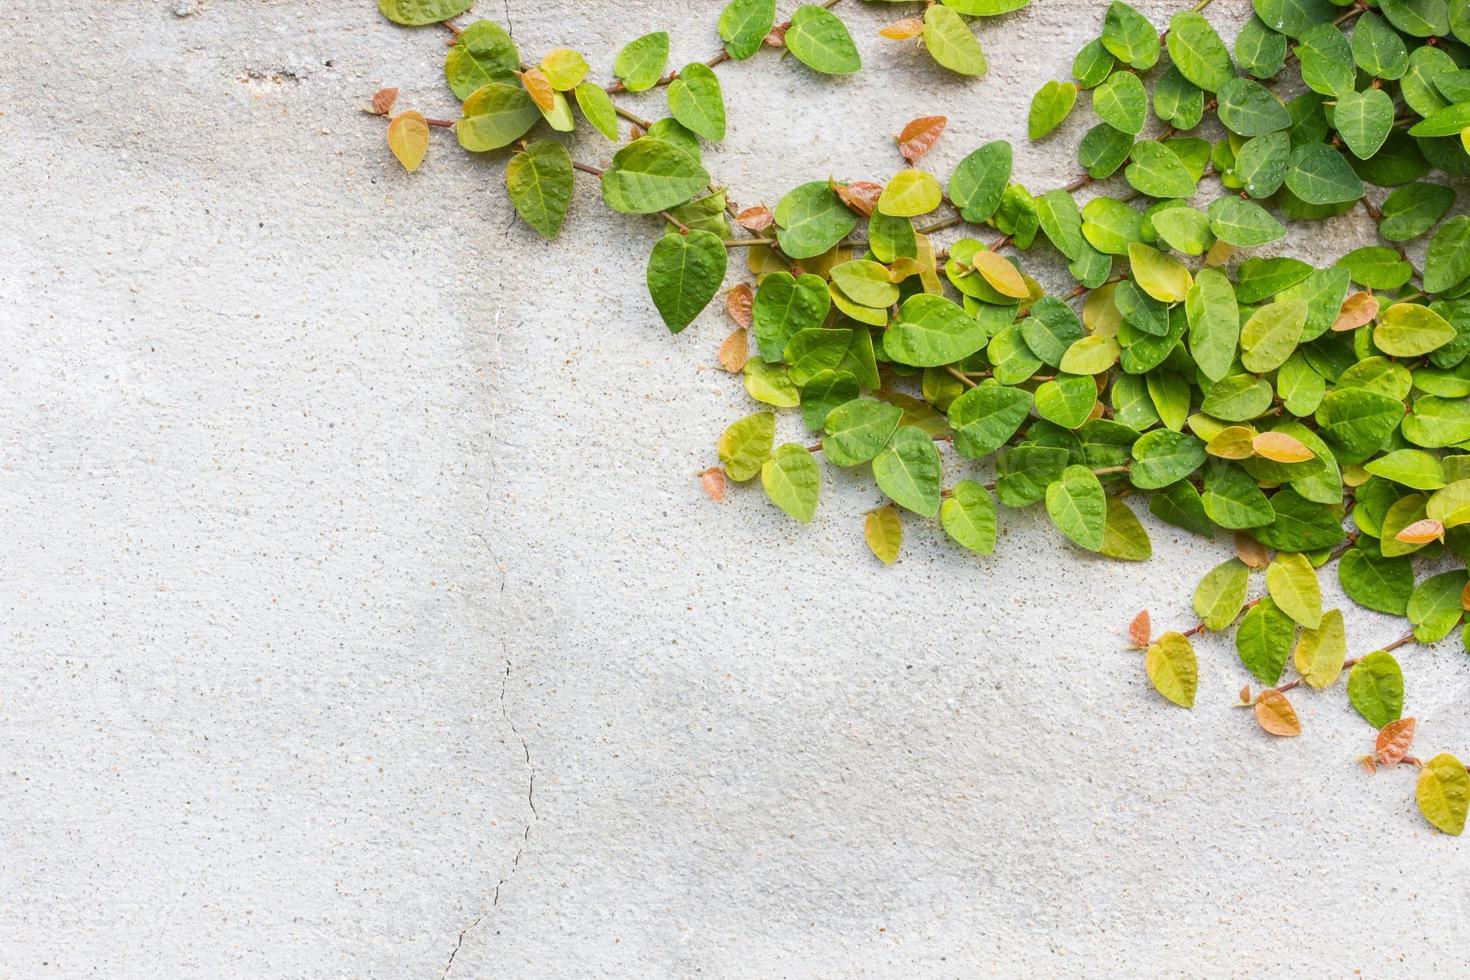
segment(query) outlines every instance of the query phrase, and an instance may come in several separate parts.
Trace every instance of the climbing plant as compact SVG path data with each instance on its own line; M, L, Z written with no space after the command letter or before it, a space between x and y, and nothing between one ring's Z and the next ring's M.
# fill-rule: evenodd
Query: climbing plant
M1459 835L1470 806L1470 771L1450 753L1417 758L1396 649L1441 641L1458 627L1469 650L1470 464L1470 217L1456 213L1456 182L1470 175L1470 0L1253 0L1253 15L1229 45L1206 17L1207 0L1174 14L1163 31L1122 0L1102 11L1099 35L1076 53L1071 78L1046 82L1030 103L1028 139L1042 142L1086 103L1097 120L1077 144L1078 178L1036 194L1012 179L1013 147L1000 139L975 148L944 181L921 163L947 126L944 115L915 118L895 138L904 165L882 181L841 174L798 184L774 205L739 207L703 166L702 145L725 138L727 114L716 66L779 49L815 73L848 74L862 63L835 1L800 6L778 24L774 0L730 0L717 20L720 52L670 72L668 35L635 38L612 59L612 82L598 82L582 53L556 48L530 63L494 21L452 24L472 0L378 0L381 13L401 24L447 26L446 82L463 109L455 120L395 111L397 89L377 92L368 111L388 118L388 146L409 172L420 167L436 127L473 153L505 153L509 202L527 225L549 239L563 227L577 171L597 179L607 207L659 221L646 272L652 306L670 331L682 331L718 296L736 252L752 277L725 292L724 310L736 325L717 357L763 408L730 424L701 483L717 501L733 483L759 482L773 505L801 523L815 518L826 465L867 470L887 502L864 515L863 534L879 561L898 560L906 520L933 519L961 547L983 555L994 550L1001 509L1039 506L1072 545L1119 560L1147 560L1152 545L1130 499L1160 520L1205 537L1228 536L1235 554L1208 573L1193 594L1199 623L1156 635L1145 611L1127 629L1156 691L1174 704L1193 707L1200 674L1192 636L1231 629L1242 666L1263 689L1238 695L1265 733L1293 737L1302 728L1288 691L1336 686L1377 733L1366 767L1418 766L1418 806L1435 828ZM921 44L943 70L978 77L988 68L978 39L1029 0L943 0L882 29L885 39ZM1380 239L1324 267L1260 251L1286 236L1286 222L1322 221L1357 207L1373 219ZM1406 634L1350 660L1342 610L1324 608L1318 576L1331 565L1351 602L1408 620ZM605 168L575 160L552 132L571 132L580 120L619 145ZM1076 285L1050 295L1016 256L1038 250L1057 252ZM668 116L644 120L617 97L662 87ZM776 410L797 412L810 438L777 444ZM1422 269L1403 245L1429 236ZM976 470L947 483L946 468Z

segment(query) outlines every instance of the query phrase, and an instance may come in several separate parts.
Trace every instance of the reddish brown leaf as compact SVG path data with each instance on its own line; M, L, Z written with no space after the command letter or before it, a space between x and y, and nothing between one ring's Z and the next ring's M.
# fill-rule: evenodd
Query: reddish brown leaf
M781 48L785 46L784 37L788 26L783 24L774 27L771 31L764 39L763 43L768 46L775 48Z
M750 327L752 320L753 298L751 287L746 283L740 283L729 291L726 298L726 306L727 312L731 318L739 327L746 328Z
M721 467L711 467L701 473L700 477L703 490L713 501L720 502L725 498L727 484L726 475Z
M881 185L866 181L858 181L847 184L832 182L832 187L846 206L850 209L866 217L870 217L876 208L878 199L883 189Z
M882 37L893 40L904 40L916 37L922 34L924 30L924 25L922 20L910 17L899 20L881 29L879 33Z
M1281 737L1292 737L1301 734L1300 722L1292 705L1285 695L1278 691L1269 688L1262 691L1255 703L1255 717L1260 727L1269 734Z
M379 89L373 96L371 102L370 113L378 115L388 115L396 102L399 91L397 87Z
M915 161L931 149L942 133L947 123L947 116L927 116L914 119L905 125L897 138L900 153L909 162Z
M1397 765L1401 761L1411 748L1417 725L1416 718L1408 717L1389 722L1379 732L1376 738L1374 757L1378 763L1387 766Z
M549 79L538 68L531 68L518 74L526 90L538 107L547 112L551 111L555 104L555 91Z
M748 358L748 336L746 328L742 327L732 332L721 345L718 354L719 361L724 370L732 374L738 374L743 370Z
M1247 684L1241 688L1238 696L1242 707L1251 704L1251 687Z
M1396 539L1404 543L1417 544L1424 544L1434 541L1443 539L1445 527L1439 520L1427 518L1415 522L1404 528L1395 535Z
M743 209L736 217L737 223L751 232L758 233L763 231L771 226L774 220L772 212L764 205Z
M1269 563L1269 554L1267 549L1253 538L1245 534L1238 532L1234 535L1234 547L1237 558L1249 567L1255 569L1265 569Z
M1149 613L1146 609L1139 612L1130 623L1128 630L1130 641L1135 648L1143 650L1149 646L1151 641L1151 622Z
M1467 582L1467 584L1462 591L1461 597L1462 609L1470 612L1470 582Z
M1369 292L1363 291L1348 296L1341 304L1339 313L1331 328L1334 331L1350 331L1365 325L1375 319L1379 311L1380 305L1376 297Z

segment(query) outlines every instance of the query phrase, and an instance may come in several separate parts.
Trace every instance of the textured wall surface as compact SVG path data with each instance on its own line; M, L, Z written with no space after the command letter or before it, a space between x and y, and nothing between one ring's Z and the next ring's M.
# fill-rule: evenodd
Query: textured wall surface
M502 159L470 159L440 132L419 175L405 175L385 152L381 122L357 111L379 84L402 86L401 107L453 115L440 70L445 32L392 28L363 0L38 1L0 12L0 323L0 976L233 977L905 976L1462 974L1470 935L1470 844L1433 833L1415 812L1410 769L1365 776L1353 763L1372 736L1338 689L1297 698L1306 733L1273 742L1230 704L1245 678L1227 638L1203 639L1200 705L1187 713L1154 696L1121 633L1143 605L1160 625L1187 624L1191 586L1227 549L1149 522L1157 555L1138 567L1097 560L1065 545L1035 514L1006 513L1000 553L979 560L913 523L902 561L883 569L865 551L859 523L877 496L868 478L832 473L816 525L800 528L748 489L712 505L695 480L724 424L750 410L738 383L713 365L728 325L713 311L676 338L658 324L642 282L653 223L608 214L585 181L560 241L546 244L515 223L502 194ZM983 82L957 80L875 30L909 8L844 2L866 69L848 80L823 79L771 54L719 69L731 109L729 138L705 160L741 204L766 203L808 178L888 175L898 162L890 138L909 117L942 112L951 126L928 161L942 175L981 141L1006 136L1017 146L1017 177L1037 192L1071 178L1084 112L1038 147L1023 140L1029 95L1099 29L1100 4L1051 0L978 29L993 71ZM646 30L672 29L675 65L714 53L717 2L481 2L530 54L575 45L605 78L617 45ZM1469 663L1454 641L1403 655L1422 746L1470 752ZM1325 263L1373 233L1360 211L1295 233L1284 250ZM1402 622L1353 609L1347 616L1355 654L1397 636ZM610 147L594 135L575 139L577 158L605 163ZM1239 23L1245 0L1219 0L1218 18ZM645 115L661 112L661 93L632 100ZM1176 6L1145 4L1158 24Z

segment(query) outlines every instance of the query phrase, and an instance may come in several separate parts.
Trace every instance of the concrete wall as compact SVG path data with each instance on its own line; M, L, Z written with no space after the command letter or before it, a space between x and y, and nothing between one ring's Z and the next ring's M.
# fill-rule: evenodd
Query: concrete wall
M426 977L453 976L885 976L1243 974L1418 976L1461 972L1470 935L1470 852L1416 816L1409 769L1365 777L1353 764L1372 734L1336 690L1297 697L1305 735L1273 742L1230 704L1245 678L1227 638L1203 640L1200 706L1188 713L1155 697L1120 634L1143 605L1164 625L1190 623L1190 589L1227 551L1151 522L1156 558L1141 567L1098 561L1063 544L1036 515L1008 513L999 554L979 560L913 523L901 563L883 569L865 553L860 514L878 500L869 479L832 473L816 525L797 527L748 489L712 505L696 481L724 424L751 409L737 382L713 366L727 323L714 311L674 338L659 325L641 281L654 223L607 214L587 181L559 242L545 243L515 223L502 194L502 160L470 159L440 132L419 175L405 175L385 152L381 122L357 111L380 84L402 86L401 107L452 115L440 70L445 32L394 29L364 0L38 1L0 13L5 69L0 72L0 529L0 977ZM984 139L1011 138L1020 179L1037 191L1070 178L1082 114L1039 147L1024 143L1025 106L1100 24L1100 4L1049 0L980 30L993 73L980 83L943 76L920 53L876 38L877 27L912 8L844 3L866 70L831 81L771 55L720 69L731 112L729 138L706 161L742 204L768 202L806 178L887 175L898 162L890 137L913 115L945 113L951 126L929 160L943 174ZM483 3L530 54L569 43L606 75L618 44L669 27L676 64L713 54L717 2ZM1452 642L1402 657L1423 746L1470 752L1465 655ZM1295 232L1289 250L1325 262L1373 233L1359 213ZM1361 653L1399 633L1401 622L1351 609L1351 649ZM593 134L573 141L577 158L605 163L611 148ZM1239 23L1247 4L1221 0L1221 17ZM661 93L633 100L658 115Z

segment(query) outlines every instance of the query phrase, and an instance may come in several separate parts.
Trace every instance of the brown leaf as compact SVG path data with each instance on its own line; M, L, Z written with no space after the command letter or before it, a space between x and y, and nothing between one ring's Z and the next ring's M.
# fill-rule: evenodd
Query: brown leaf
M716 465L700 473L701 484L704 491L712 500L718 502L723 501L726 493L727 482L724 470Z
M1443 539L1445 527L1439 520L1426 518L1408 525L1396 534L1395 538L1401 542L1413 544L1424 544L1434 541Z
M1144 609L1137 614L1131 622L1128 629L1130 641L1135 648L1142 650L1147 649L1151 641L1151 620L1148 610Z
M1467 584L1462 590L1461 599L1462 609L1470 612L1470 582L1467 582Z
M930 150L942 133L947 123L947 116L927 116L914 119L905 125L897 138L900 153L906 160L913 162Z
M878 199L882 192L882 186L868 181L858 181L845 184L833 183L832 187L846 206L850 209L866 217L870 217L876 208Z
M400 90L396 87L379 89L373 96L371 102L370 113L378 115L388 115L392 110Z
M1247 684L1241 688L1238 696L1241 706L1249 705L1251 702L1251 687Z
M1370 292L1362 291L1348 296L1341 304L1339 313L1331 328L1334 331L1350 331L1365 325L1375 319L1379 311L1380 305L1378 299Z
M546 112L550 112L555 104L555 91L549 79L537 68L531 68L517 74L526 90L538 107Z
M1296 463L1311 460L1315 454L1300 441L1287 433L1275 431L1258 433L1252 440L1252 447L1257 454L1269 460L1280 463Z
M1408 717L1389 722L1379 732L1376 738L1374 757L1378 763L1387 766L1397 765L1401 761L1411 748L1417 725L1416 718Z
M881 29L879 33L882 37L893 40L904 40L916 37L923 33L924 25L922 20L910 17L899 20Z
M744 209L736 216L736 222L746 229L754 233L759 233L770 227L774 220L772 212L766 206L757 206Z
M1264 569L1269 563L1269 557L1268 550L1253 538L1245 534L1238 532L1234 536L1234 547L1237 558L1249 567L1255 569Z
M741 283L729 290L726 299L726 306L727 312L731 318L739 327L746 328L750 327L752 320L753 298L751 287L746 283Z
M1365 771L1371 774L1376 773L1377 766L1373 756L1369 755L1359 757L1358 761Z
M1222 240L1217 240L1209 249L1206 254L1204 263L1206 267L1217 268L1227 264L1235 252L1235 248Z
M768 46L775 48L781 48L785 46L784 38L787 29L787 25L776 25L764 39L763 43Z
M632 142L643 137L645 134L644 130L635 124L635 125L630 126L630 132L628 138L628 142Z
M738 374L742 372L749 356L748 349L748 336L746 328L742 327L733 331L724 341L718 351L718 359L723 369L732 374Z
M1269 688L1262 691L1255 704L1255 716L1259 726L1268 733L1280 737L1292 737L1301 734L1300 722L1292 705L1285 695L1278 691Z

